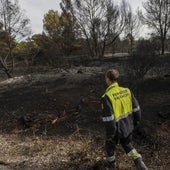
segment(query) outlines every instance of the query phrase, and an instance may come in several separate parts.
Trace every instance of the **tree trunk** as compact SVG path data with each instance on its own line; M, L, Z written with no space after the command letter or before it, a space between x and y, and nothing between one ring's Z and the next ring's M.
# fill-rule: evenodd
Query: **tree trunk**
M6 74L8 78L12 78L12 75L10 74L8 69L4 69L4 71Z
M3 60L1 56L0 57L0 62L3 68L3 70L6 74L8 78L12 78L12 76L9 71L9 70Z
M165 38L162 38L161 41L161 46L162 44L161 50L161 54L164 55L165 49Z

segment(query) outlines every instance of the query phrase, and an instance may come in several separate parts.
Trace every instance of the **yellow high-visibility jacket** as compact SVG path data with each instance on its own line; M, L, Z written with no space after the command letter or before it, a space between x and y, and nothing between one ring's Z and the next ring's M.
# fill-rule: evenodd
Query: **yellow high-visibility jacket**
M104 123L106 128L106 132L107 136L112 136L117 134L120 138L125 138L129 136L132 132L134 128L134 126L139 120L140 122L141 114L140 107L138 102L134 96L128 88L120 87L117 82L115 82L108 87L102 97L102 119Z

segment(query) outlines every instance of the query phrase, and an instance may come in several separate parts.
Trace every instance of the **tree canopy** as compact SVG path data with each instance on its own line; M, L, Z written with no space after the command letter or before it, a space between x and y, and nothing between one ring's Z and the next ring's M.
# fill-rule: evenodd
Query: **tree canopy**
M165 48L165 41L170 30L170 4L169 0L147 0L144 4L143 2L143 6L146 12L143 16L143 19L146 24L151 28L152 28L154 32L160 36L160 38L162 46L162 54L164 54Z

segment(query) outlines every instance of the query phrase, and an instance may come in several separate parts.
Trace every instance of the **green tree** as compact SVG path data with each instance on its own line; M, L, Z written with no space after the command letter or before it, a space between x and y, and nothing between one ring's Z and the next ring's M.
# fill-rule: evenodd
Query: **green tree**
M58 12L59 11L49 10L47 14L44 15L43 24L43 29L46 34L51 38L54 39L59 39L57 38L61 37L62 31L60 21L60 16Z
M62 33L61 18L59 13L57 12L59 11L49 10L47 14L44 15L43 24L43 29L44 31L42 35L40 35L36 36L36 40L34 36L34 38L37 42L44 57L44 62L45 60L47 65L47 63L49 64L51 63L52 65L57 62L58 58L58 54L61 54L62 44Z
M70 10L71 0L62 0L60 4L61 10L62 8L61 18L62 34L62 41L63 43L62 50L65 51L65 54L68 55L75 49L77 45L76 44L77 39L81 36L80 35L79 27L76 21L72 15Z
M62 12L60 15L58 12L59 11L49 10L47 14L44 15L43 23L44 31L48 37L49 36L55 43L56 46L57 44L58 51L63 54L68 55L71 53L74 48L74 45L76 38L75 39L76 34L75 29L76 31L76 25L74 20L73 19L73 18L67 9L63 0L61 4Z
M14 50L14 53L16 57L16 59L19 63L22 66L26 68L28 68L34 64L34 60L38 53L39 53L39 49L37 44L30 38L29 38L24 41L18 42Z
M37 34L33 35L31 39L35 44L36 48L35 51L37 51L37 53L38 54L34 55L33 62L34 66L35 64L38 65L49 65L54 66L56 65L58 61L56 60L57 58L57 54L59 53L57 44L54 41L54 40L45 34L44 33L42 34Z

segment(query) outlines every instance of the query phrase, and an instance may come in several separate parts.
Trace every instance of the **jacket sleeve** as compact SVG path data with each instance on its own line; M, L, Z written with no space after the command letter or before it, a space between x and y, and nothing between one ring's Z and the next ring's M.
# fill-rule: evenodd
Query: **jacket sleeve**
M112 105L108 97L105 94L104 98L103 96L101 100L102 110L102 120L104 124L106 131L106 137L109 138L115 136L116 130L116 123L114 119L113 110Z
M133 110L134 124L135 126L138 125L141 119L141 111L140 106L138 102L133 93L132 94L132 104Z

